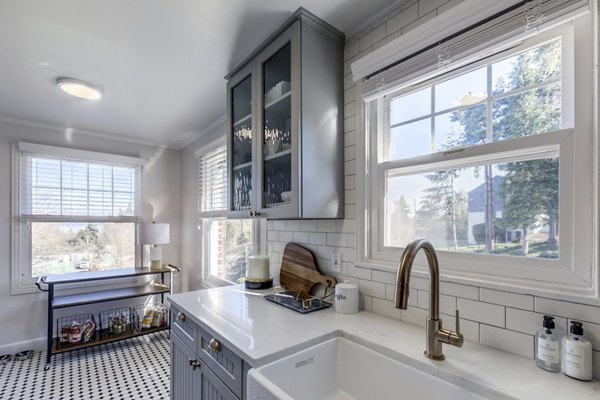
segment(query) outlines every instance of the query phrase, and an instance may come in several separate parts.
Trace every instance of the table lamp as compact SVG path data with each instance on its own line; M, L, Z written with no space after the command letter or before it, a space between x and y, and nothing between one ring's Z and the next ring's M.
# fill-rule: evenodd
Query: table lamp
M139 230L139 240L142 245L149 245L150 247L149 251L150 269L162 269L162 253L160 245L165 244L169 244L169 224L165 223L153 223L151 224L141 224Z

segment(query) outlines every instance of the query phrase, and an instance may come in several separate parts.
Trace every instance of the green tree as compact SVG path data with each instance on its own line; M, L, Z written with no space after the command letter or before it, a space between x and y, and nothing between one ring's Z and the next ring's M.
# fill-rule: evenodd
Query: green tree
M527 256L529 247L528 232L535 224L542 222L548 226L548 244L556 245L557 239L559 185L558 184L558 159L539 159L526 162L507 163L502 169L507 172L502 190L507 222L523 229L522 242L522 255ZM560 85L548 85L516 95L503 98L496 102L493 112L494 124L494 135L496 140L503 140L542 133L560 129L561 113L561 98ZM559 74L561 49L560 42L554 41L517 56L507 81L497 85L498 91L506 91L539 83ZM543 216L540 221L535 216Z
M421 202L422 207L433 211L437 211L438 215L446 219L446 225L448 230L446 239L452 243L455 251L458 251L458 245L456 207L456 194L454 188L454 180L459 174L459 170L452 170L448 171L437 171L433 173L425 175L432 185L423 191L426 193Z
M76 250L86 252L86 258L88 261L95 257L99 257L102 246L99 239L99 232L98 228L95 224L91 223L84 228L79 230L72 238L68 240L69 245L73 247Z

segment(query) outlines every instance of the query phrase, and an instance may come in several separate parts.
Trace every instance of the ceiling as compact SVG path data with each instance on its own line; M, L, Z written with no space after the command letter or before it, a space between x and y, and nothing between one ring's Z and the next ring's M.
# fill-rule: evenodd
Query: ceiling
M51 1L25 0L14 1L0 0L0 46L3 50L0 59L0 119L25 121L119 137L123 139L180 148L198 136L226 113L226 97L224 75L247 55L301 5L347 34L369 21L371 17L398 0L182 0L175 1L153 0L55 0ZM56 77L72 77L98 85L104 89L105 96L100 102L87 102L73 98L59 91L55 85Z

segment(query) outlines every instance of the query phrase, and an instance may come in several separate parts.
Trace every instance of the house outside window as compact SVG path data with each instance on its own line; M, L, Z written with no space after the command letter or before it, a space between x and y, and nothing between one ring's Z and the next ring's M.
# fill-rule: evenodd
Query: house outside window
M46 275L130 268L137 265L136 226L141 214L141 187L142 159L25 143L14 145L13 224L13 293L33 291L33 284L38 277Z

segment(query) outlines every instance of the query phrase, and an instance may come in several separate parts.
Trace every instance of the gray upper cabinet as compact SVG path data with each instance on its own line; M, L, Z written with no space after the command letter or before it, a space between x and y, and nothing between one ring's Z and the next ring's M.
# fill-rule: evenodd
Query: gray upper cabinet
M344 209L343 164L343 34L304 9L300 9L226 77L228 94L228 151L229 207L231 217L259 216L271 219L318 218L342 218Z

